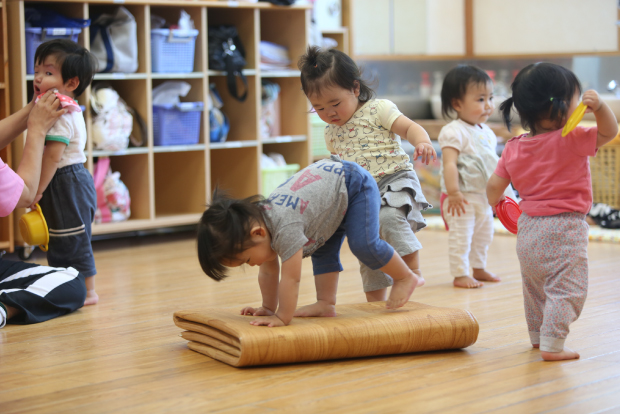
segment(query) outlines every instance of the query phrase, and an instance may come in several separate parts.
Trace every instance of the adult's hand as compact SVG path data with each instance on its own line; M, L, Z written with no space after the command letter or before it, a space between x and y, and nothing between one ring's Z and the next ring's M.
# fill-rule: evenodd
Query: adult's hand
M38 102L29 104L33 106L28 117L27 127L29 131L29 139L31 134L38 138L42 135L44 139L46 133L54 124L58 118L67 112L66 108L61 110L60 101L51 90L45 93Z

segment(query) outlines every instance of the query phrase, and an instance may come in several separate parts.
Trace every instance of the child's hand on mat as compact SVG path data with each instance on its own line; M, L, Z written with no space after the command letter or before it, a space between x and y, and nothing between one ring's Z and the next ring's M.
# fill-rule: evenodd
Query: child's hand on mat
M250 322L250 324L257 326L262 326L275 327L286 326L286 324L280 319L275 315L270 315L272 316L266 316L260 317Z
M258 316L269 316L274 315L274 312L266 308L262 307L256 308L250 307L246 307L241 310L241 315Z
M457 214L460 218L461 213L465 214L465 204L469 204L468 203L461 191L457 191L448 195L448 201L447 212L453 215Z

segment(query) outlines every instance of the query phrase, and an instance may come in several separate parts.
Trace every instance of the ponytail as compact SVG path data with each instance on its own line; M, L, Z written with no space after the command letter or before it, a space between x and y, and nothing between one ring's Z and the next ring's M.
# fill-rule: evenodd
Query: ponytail
M514 102L512 97L510 97L505 100L504 100L500 106L501 115L504 122L506 126L509 131L511 130L512 114L512 110L513 104Z

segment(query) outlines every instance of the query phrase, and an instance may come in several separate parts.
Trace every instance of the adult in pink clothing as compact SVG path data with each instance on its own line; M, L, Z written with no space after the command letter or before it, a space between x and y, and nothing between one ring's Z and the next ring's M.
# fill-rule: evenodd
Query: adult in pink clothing
M579 358L579 354L564 346L570 324L578 318L583 308L587 294L588 278L587 246L589 225L584 220L592 204L592 192L588 157L595 156L598 148L613 139L618 134L618 125L615 116L594 90L585 91L581 100L595 116L597 127L591 128L578 127L562 138L562 129L580 102L581 87L577 78L571 71L558 65L547 63L540 63L526 66L517 76L512 85L513 96L500 106L506 124L509 128L512 105L517 109L523 126L529 133L509 140L494 173L486 186L489 205L494 206L504 197L503 192L511 181L522 199L520 206L523 212L518 220L517 251L522 272L525 312L530 339L534 348L539 348L543 360L562 360Z
M3 260L0 254L0 328L4 327L9 318L14 323L26 324L40 322L71 312L83 305L86 292L83 276L73 269L51 268L34 264ZM35 197L38 189L45 138L47 131L66 110L60 110L60 102L50 90L35 104L34 100L14 114L0 121L0 149L5 147L27 128L28 133L20 164L15 172L0 159L0 216L7 216L16 208L29 206Z

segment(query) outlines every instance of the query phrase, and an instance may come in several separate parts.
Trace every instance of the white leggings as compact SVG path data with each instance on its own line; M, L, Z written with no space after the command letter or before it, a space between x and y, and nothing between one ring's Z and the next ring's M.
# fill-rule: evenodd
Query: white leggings
M465 214L461 213L461 217L447 213L447 204L444 204L443 212L444 218L449 228L449 252L450 272L453 277L468 276L470 267L483 270L486 266L488 248L493 240L493 214L485 194L475 193L464 193L465 199L469 202L465 206Z

